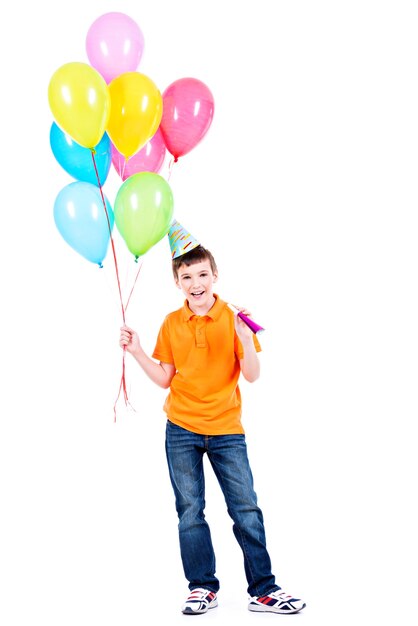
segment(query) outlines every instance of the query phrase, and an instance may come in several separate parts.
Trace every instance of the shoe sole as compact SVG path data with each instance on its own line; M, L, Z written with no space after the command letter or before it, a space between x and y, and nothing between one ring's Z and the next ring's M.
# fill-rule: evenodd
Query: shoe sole
M279 614L295 614L299 612L305 608L306 607L306 603L304 603L303 606L297 609L291 611L287 610L279 610L272 608L267 608L265 605L261 606L255 605L250 607L250 605L248 608L250 611L255 612L271 612Z

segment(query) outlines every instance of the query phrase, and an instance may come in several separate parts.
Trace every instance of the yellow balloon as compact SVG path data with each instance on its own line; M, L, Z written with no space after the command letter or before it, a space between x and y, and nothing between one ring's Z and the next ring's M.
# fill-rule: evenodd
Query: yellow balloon
M71 138L83 147L93 149L101 140L105 132L109 117L111 101L108 87L103 77L93 68L86 63L72 62L63 65L54 73L50 81L48 91L49 105L57 123Z
M163 104L162 95L152 80L140 72L126 72L113 79L108 86L111 100L111 112L107 127L107 132L112 142L119 152L128 159L142 148L158 129L162 116Z

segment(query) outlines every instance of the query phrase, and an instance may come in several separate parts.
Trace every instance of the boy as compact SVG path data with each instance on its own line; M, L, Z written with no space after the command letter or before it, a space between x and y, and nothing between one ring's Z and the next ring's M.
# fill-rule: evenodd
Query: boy
M204 515L205 499L204 488L203 455L207 454L224 495L228 511L234 523L233 531L242 550L250 600L248 609L252 611L267 611L284 614L298 613L306 603L287 594L276 584L267 550L262 512L258 506L246 449L245 436L241 421L241 399L238 381L240 372L249 383L259 378L260 366L257 352L261 350L258 340L246 324L212 291L219 274L211 252L196 242L195 248L174 257L172 263L175 282L186 298L182 308L167 315L161 327L152 358L146 355L134 330L125 326L121 329L120 346L131 353L148 377L161 387L170 389L164 405L168 419L166 429L166 451L169 473L175 496L181 554L185 577L189 582L190 594L183 605L182 612L186 614L202 614L217 606L217 594L220 585L215 573L215 557L209 528Z

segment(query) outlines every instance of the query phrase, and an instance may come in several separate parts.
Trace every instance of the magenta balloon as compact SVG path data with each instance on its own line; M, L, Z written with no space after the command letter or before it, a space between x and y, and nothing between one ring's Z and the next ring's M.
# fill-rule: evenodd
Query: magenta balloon
M176 80L163 92L163 113L160 128L168 151L174 156L175 160L191 151L205 136L212 122L214 111L214 101L212 93L202 81L194 78L184 78Z
M148 141L144 147L126 161L125 157L119 152L112 143L112 162L117 172L124 182L131 175L142 172L150 172L159 173L163 165L166 153L166 147L160 129L158 129L151 139Z
M125 72L136 71L142 56L144 45L144 39L143 34L136 22L126 14L118 12L109 12L96 19L89 28L86 38L86 47L87 55L92 66L103 76L107 83L111 82L114 78Z

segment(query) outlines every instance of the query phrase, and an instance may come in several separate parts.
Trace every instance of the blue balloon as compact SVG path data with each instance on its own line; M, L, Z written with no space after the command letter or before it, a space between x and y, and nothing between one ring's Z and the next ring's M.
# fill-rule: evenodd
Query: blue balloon
M99 186L92 156L92 151L75 142L71 137L61 130L57 124L53 122L50 132L50 143L52 151L56 159L66 172L70 174L73 178ZM112 163L111 141L106 132L95 148L95 152L94 156L101 186L105 183Z
M102 267L102 262L106 256L114 223L114 212L108 200L104 195L106 207L105 209L99 188L87 182L77 181L64 187L57 196L54 205L54 220L59 232L67 243L77 252L90 261Z

